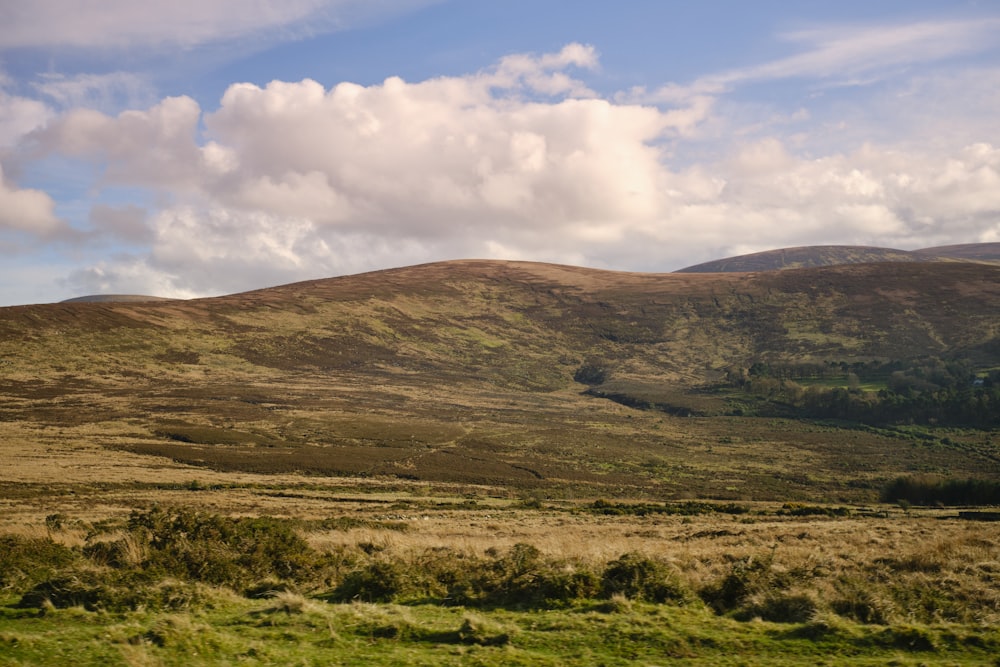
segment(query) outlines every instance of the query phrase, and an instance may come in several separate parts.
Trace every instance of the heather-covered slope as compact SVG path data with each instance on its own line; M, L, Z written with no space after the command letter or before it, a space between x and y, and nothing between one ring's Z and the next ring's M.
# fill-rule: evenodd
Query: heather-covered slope
M980 243L937 247L911 251L865 246L809 246L778 249L710 261L680 269L679 273L747 272L830 266L845 264L885 262L966 261L994 264L1000 264L1000 243Z
M10 441L22 441L42 426L117 450L153 454L221 470L367 475L565 488L637 488L672 495L789 497L870 495L889 476L923 466L968 473L998 469L998 456L977 446L915 450L909 440L870 431L824 430L797 422L737 416L722 385L731 372L760 363L834 363L960 356L981 368L1000 366L1000 267L955 262L866 264L754 274L630 274L521 262L462 260L303 283L212 299L134 303L68 303L0 309L0 416Z

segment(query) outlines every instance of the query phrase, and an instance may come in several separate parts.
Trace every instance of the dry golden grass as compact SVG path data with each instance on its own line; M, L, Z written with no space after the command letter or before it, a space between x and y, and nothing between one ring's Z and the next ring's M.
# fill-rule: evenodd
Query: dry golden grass
M690 591L703 590L744 564L767 562L767 576L777 581L782 595L807 595L820 607L854 604L869 606L876 622L925 622L929 619L988 625L1000 623L1000 524L960 522L954 512L928 511L917 514L888 509L882 518L863 517L829 518L706 515L690 517L599 517L574 511L488 510L432 511L409 517L410 531L362 529L313 533L309 541L320 550L368 544L383 558L416 561L421 555L443 547L470 557L507 552L517 543L531 544L547 558L581 563L597 572L624 553L638 553L670 563ZM759 596L773 595L775 590L763 590Z

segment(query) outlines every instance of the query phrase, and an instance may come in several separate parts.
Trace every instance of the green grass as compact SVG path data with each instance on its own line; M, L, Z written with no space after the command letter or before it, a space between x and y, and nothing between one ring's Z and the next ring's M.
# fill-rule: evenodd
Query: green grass
M0 665L193 665L322 665L622 665L641 664L728 665L964 665L992 664L1000 647L1000 631L994 628L961 629L916 625L890 628L826 619L794 624L732 621L701 609L639 603L617 604L583 602L567 609L536 611L482 610L426 605L330 604L297 596L254 601L219 594L212 607L179 613L139 612L113 614L72 609L39 611L0 606Z
M829 389L840 388L847 389L852 388L859 389L866 392L877 392L887 388L887 380L876 381L872 380L852 383L847 376L840 376L838 377L796 378L794 381L804 387L809 387L814 386Z
M1000 569L1000 534L994 524L972 526L936 509L924 516L828 506L613 502L574 503L537 498L505 502L439 497L403 498L390 505L371 497L366 509L320 519L210 514L191 495L188 508L160 506L119 519L87 522L59 513L45 517L46 538L16 533L0 535L0 665L311 665L315 664L374 665L591 665L670 664L739 665L994 664L1000 646L995 575ZM280 496L293 515L323 489L305 486ZM594 542L616 545L618 556L593 555ZM558 548L549 538L578 531L582 534ZM187 494L238 493L238 488L211 490L200 486ZM523 530L548 551L514 537ZM385 520L389 511L421 519Z

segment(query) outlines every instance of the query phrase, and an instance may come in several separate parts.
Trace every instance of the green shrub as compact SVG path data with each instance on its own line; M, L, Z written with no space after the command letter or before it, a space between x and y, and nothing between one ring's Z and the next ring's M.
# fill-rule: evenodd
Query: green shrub
M599 589L599 579L596 574L582 566L564 561L556 561L543 558L539 550L530 544L517 543L505 554L494 561L481 575L475 585L482 593L482 600L489 604L520 607L562 605L574 600L593 597Z
M812 596L802 593L788 593L781 591L770 591L757 600L751 602L738 611L735 617L741 620L748 620L754 618L759 618L766 621L781 623L805 623L811 621L819 610L818 604Z
M249 518L231 518L183 509L169 510L156 508L148 512L131 514L126 530L145 550L145 558L139 565L144 569L183 579L240 588L267 578L302 580L315 573L323 564L319 556L295 530L289 522L269 517ZM103 547L104 551L94 546L91 552L109 559L109 564L122 564L114 558L116 547Z
M601 581L601 592L604 597L610 598L616 595L622 595L630 599L661 603L671 601L681 601L687 597L687 591L671 567L664 562L636 553L627 553L608 564L604 571Z
M891 601L874 593L868 584L854 580L839 582L837 586L838 596L829 602L833 612L843 617L867 624L889 625L894 610Z
M359 569L349 572L343 580L329 596L329 600L339 602L359 601L368 602L389 602L404 592L406 579L402 566L397 563L389 561L375 561Z
M155 581L135 573L123 573L105 569L82 569L78 568L57 575L38 583L22 595L18 603L18 607L43 609L49 606L59 608L82 607L90 611L126 612L140 609L177 611L210 607L214 596L209 588L199 584L168 579Z
M744 557L733 562L728 573L720 580L703 588L700 592L702 599L719 615L737 610L750 600L751 596L766 593L773 589L783 588L783 582L775 577L771 567L773 559L773 552L764 558Z
M8 534L0 536L0 589L23 591L52 576L60 570L77 563L80 559L80 552L55 542L49 538L32 538Z

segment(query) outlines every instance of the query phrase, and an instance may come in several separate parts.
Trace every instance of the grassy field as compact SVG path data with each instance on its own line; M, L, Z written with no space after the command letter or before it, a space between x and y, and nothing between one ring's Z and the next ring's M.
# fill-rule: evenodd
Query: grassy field
M0 665L367 664L595 665L658 664L992 665L1000 649L1000 523L961 521L956 509L911 509L867 503L832 504L574 497L535 489L380 478L344 478L214 471L161 458L85 444L77 431L77 445L57 447L58 437L16 455L0 474L0 561Z
M584 500L514 498L504 489L380 483L324 483L311 479L268 480L210 475L181 482L188 470L163 470L177 482L79 485L69 498L51 496L52 485L7 485L0 542L4 565L0 612L0 665L101 664L146 665L216 664L479 664L483 665L768 664L995 664L1000 644L1000 524L960 521L955 510L903 510L897 507ZM239 540L252 529L254 550Z
M0 665L577 664L996 664L1000 638L1000 523L961 520L957 508L878 504L882 490L897 478L1000 480L1000 450L995 431L909 425L885 426L753 416L759 399L721 384L730 368L748 369L755 361L820 363L914 358L960 351L977 369L997 366L1000 268L898 264L747 276L643 276L520 263L458 262L290 286L218 299L131 304L63 304L0 310Z

